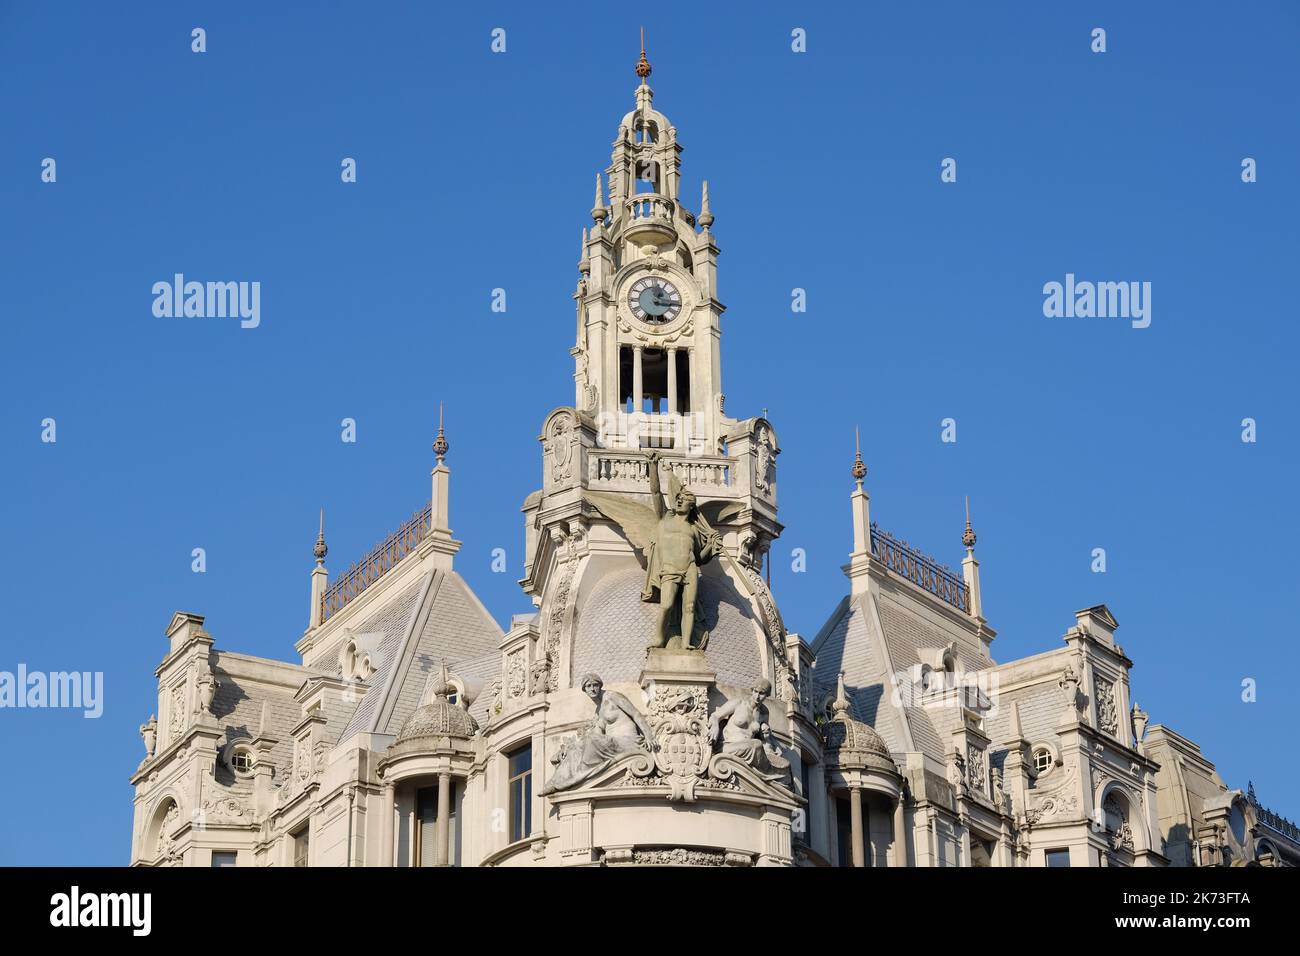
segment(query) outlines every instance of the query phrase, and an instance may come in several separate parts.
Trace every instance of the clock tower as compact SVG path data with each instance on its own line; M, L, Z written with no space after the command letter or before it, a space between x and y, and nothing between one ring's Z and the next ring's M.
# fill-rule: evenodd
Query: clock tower
M636 91L636 105L619 123L608 168L597 176L591 229L584 232L577 293L577 340L574 347L577 408L595 419L606 446L691 455L721 454L729 427L724 414L719 348L723 305L717 296L716 262L719 251L712 236L707 182L703 187L699 214L688 209L681 199L681 150L675 126L653 106L653 92L646 81L651 71L643 51L636 71L642 80Z
M645 558L592 503L591 491L651 506L650 452L658 454L660 466L693 493L729 553L726 561L708 570L708 625L726 632L728 620L738 621L729 638L716 636L708 654L747 660L743 668L779 683L788 677L784 628L763 576L764 555L782 528L777 519L776 476L777 436L765 417L730 418L724 410L720 354L722 305L717 292L717 256L707 182L703 183L699 211L690 210L682 200L681 151L676 128L654 105L648 79L651 69L642 48L634 106L618 124L609 165L597 176L590 228L584 229L576 292L575 387L574 405L553 410L542 423L543 487L524 502L526 544L524 588L540 612L533 626L542 649L535 655L553 688L570 687L582 662L602 663L605 678L634 677L645 647L634 637L626 641L627 661L592 656L592 637L582 635L583 621L596 620L590 601L607 608L626 597L638 606ZM653 615L647 606L627 613Z

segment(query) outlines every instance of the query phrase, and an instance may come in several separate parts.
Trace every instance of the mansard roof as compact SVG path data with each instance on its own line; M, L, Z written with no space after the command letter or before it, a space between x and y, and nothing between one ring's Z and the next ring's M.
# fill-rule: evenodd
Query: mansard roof
M983 670L994 664L982 641L958 627L948 625L905 587L884 587L844 598L812 643L817 683L828 690L834 687L835 675L843 671L852 716L876 730L892 753L921 752L940 762L947 760L944 741L960 719L959 708L923 708L914 684L923 665L931 667L944 652L950 653L959 672Z
M277 785L287 778L293 759L293 740L291 731L301 718L301 707L294 695L305 681L316 675L310 669L286 662L269 660L223 651L213 651L213 671L218 683L211 710L223 734L217 745L222 748L238 740L250 741L258 735L266 703L267 733L279 739L269 754L274 767L273 782ZM239 783L223 762L218 762L214 772L218 783L231 788Z
M378 631L384 634L372 659L377 665L366 692L339 739L358 733L397 734L419 705L431 675L444 661L456 676L482 676L484 658L499 658L498 646L504 634L459 573L435 568L402 591L366 621L352 630ZM469 662L474 662L471 674L461 674Z

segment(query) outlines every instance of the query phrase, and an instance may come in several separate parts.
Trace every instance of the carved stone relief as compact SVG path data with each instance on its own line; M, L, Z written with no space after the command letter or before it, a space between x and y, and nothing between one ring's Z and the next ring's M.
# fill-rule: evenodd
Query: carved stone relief
M1112 736L1118 736L1119 727L1118 710L1114 683L1103 679L1098 678L1096 682L1097 708L1099 729Z

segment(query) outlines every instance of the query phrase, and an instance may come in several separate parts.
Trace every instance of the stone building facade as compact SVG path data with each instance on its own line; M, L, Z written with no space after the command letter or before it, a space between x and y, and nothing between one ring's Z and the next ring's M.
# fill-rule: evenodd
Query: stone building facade
M766 417L731 417L723 403L718 255L706 182L696 211L685 204L677 129L654 105L643 52L634 108L621 119L583 236L575 294L574 401L541 419L541 486L524 500L525 569L521 585L533 608L501 628L456 570L449 509L448 439L439 425L429 502L342 577L329 579L323 519L310 578L309 624L289 663L219 649L200 615L176 612L167 629L154 715L140 728L147 752L136 772L132 864L207 866L1154 866L1293 865L1300 857L1297 828L1224 783L1194 743L1149 720L1134 701L1116 619L1104 605L1079 611L1057 644L1032 657L998 664L991 655L995 632L983 614L975 536L968 518L958 573L873 524L860 453L847 489L852 528L845 597L812 640L788 631L763 573L767 552L783 528L778 519L778 432Z

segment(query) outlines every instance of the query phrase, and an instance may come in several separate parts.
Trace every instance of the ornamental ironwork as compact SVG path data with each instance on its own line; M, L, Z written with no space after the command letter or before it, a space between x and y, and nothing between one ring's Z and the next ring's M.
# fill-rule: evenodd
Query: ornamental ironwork
M871 528L871 555L889 570L903 577L961 611L969 613L969 600L965 583L955 572L880 528L873 522Z
M427 504L354 565L353 565L326 590L322 598L322 621L327 620L379 579L419 546L429 533L431 517L431 504Z

